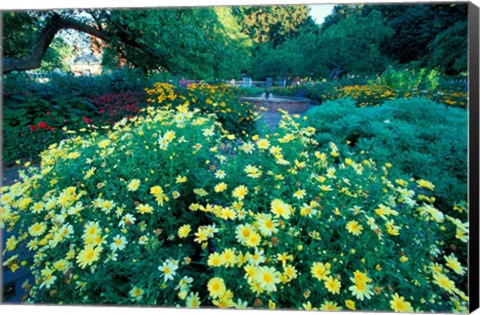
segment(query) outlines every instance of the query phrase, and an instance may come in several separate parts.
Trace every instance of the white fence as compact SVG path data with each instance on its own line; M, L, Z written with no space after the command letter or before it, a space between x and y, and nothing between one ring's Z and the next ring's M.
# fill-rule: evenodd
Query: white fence
M268 81L254 81L250 78L246 77L241 80L237 81L233 79L225 81L226 84L230 86L243 87L252 87L265 88L267 83L266 82ZM273 81L271 86L284 87L286 86L286 80L282 80L278 81Z

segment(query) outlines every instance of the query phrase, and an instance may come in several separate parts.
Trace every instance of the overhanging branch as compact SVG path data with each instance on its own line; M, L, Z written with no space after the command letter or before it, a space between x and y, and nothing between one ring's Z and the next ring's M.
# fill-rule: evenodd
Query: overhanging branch
M129 46L134 47L140 50L154 59L161 60L165 59L160 54L150 47L137 41L132 34L121 27L114 24L115 29L114 33L102 29L98 29L82 22L68 18L64 18L57 14L54 14L40 33L35 43L29 56L23 59L17 58L3 58L3 71L5 74L13 71L22 71L34 69L40 67L42 59L55 36L61 29L71 29L86 33L110 43L114 38L118 38L121 42ZM168 66L163 66L168 70Z

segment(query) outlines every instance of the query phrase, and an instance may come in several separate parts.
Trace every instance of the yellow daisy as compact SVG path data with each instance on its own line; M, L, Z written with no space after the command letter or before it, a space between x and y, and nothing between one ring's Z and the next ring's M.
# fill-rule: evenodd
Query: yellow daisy
M76 261L79 266L83 269L86 267L91 265L99 259L99 256L102 250L101 246L88 245L77 255L77 259Z
M402 297L396 293L392 296L392 300L390 300L390 305L392 309L396 312L414 312L412 305L408 302Z

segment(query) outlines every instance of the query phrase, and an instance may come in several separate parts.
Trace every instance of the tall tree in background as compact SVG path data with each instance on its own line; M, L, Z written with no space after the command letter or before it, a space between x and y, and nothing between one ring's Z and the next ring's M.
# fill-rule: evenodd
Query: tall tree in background
M243 6L234 8L234 13L237 17L244 33L248 35L255 42L259 44L269 43L275 48L279 45L295 35L304 23L310 23L306 20L311 19L308 15L310 10L308 6L304 5L297 5L283 6L275 5L273 6Z
M467 69L467 50L468 28L467 22L468 18L468 3L451 3L445 4L370 5L364 7L365 14L372 10L380 11L385 18L387 25L394 30L393 40L383 45L382 50L389 58L403 64L415 62L422 67L428 66L433 68L437 68L449 74L458 73Z
M381 53L380 46L393 36L393 30L387 26L380 12L374 10L365 16L358 11L348 15L323 30L316 43L317 51L314 58L318 61L315 66L314 71L318 75L331 79L347 73L361 74L359 73L378 73L384 70L389 60Z

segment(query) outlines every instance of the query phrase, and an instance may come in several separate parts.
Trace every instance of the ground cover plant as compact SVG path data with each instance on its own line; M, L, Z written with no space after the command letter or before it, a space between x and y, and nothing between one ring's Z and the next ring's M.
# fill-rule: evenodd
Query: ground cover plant
M321 149L314 137L316 129L302 126L286 114L275 134L262 137L252 134L242 140L224 129L215 114L202 113L186 101L172 109L151 107L143 111L143 115L119 122L104 135L95 131L82 133L68 132L70 139L55 144L42 153L41 168L30 168L18 183L2 188L2 227L19 232L7 240L5 251L10 252L18 248L28 248L34 256L25 261L17 254L3 263L13 271L21 265L30 265L36 280L28 285L30 303L155 305L189 307L210 306L244 308L283 308L332 310L455 311L466 312L468 298L465 293L467 267L458 259L465 247L443 249L444 240L454 238L464 242L468 241L468 225L453 214L446 214L432 204L432 184L425 180L404 181L396 177L392 166L354 155L345 156L333 142Z
M327 102L311 110L309 116L308 124L316 129L315 139L326 148L330 141L334 141L343 153L352 152L356 155L361 154L373 158L380 163L392 163L405 181L413 177L420 177L431 181L435 186L436 198L436 204L443 208L448 212L453 211L454 205L466 199L467 195L467 113L465 109L449 107L439 104L427 99L399 99L388 101L381 106L358 108L356 103L351 98Z

